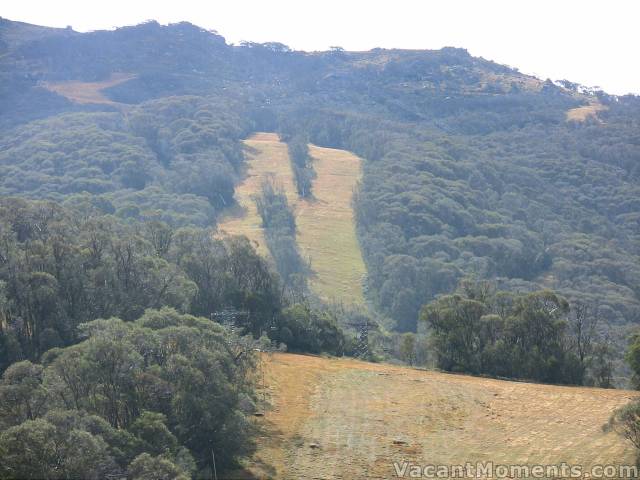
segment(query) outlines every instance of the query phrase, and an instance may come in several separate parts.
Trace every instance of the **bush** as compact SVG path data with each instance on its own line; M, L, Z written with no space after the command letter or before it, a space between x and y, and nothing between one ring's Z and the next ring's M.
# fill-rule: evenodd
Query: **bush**
M325 311L321 312L312 309L308 306L303 304L296 304L287 308L283 312L270 336L274 341L285 343L289 351L313 353L320 353L324 352L339 356L345 353L346 340L342 331L338 326L335 318Z

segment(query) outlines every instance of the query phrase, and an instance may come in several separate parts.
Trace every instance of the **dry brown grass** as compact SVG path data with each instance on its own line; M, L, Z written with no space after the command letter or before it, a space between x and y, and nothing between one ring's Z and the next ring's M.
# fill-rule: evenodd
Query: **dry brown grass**
M598 112L608 109L605 105L600 104L599 102L595 101L587 105L571 109L566 112L566 121L572 121L583 122L590 118L594 118L598 119Z
M335 359L287 354L264 355L265 390L271 406L265 417L255 418L262 430L256 454L247 464L246 474L251 473L254 478L307 479L311 478L334 479L393 478L393 462L404 460L421 464L455 464L482 461L512 464L558 464L565 462L586 466L615 463L634 463L633 448L613 432L605 433L602 428L613 410L635 397L635 392L616 390L541 385L462 376L346 359ZM402 440L407 444L395 445L393 440ZM310 448L312 442L320 448Z
M356 236L351 201L353 191L360 177L360 159L351 153L341 150L309 146L317 177L313 183L314 199L306 200L298 198L295 186L286 144L280 141L277 135L272 133L259 133L244 142L247 148L247 170L245 180L236 187L236 198L240 207L226 212L219 224L219 230L224 233L245 235L255 243L262 254L268 255L261 223L253 197L259 192L262 181L270 175L283 186L289 202L294 210L297 226L297 241L302 257L310 260L313 273L310 284L314 292L322 298L347 303L363 303L362 278L366 272Z
M104 95L103 90L108 88L130 80L136 78L136 75L124 73L113 73L108 80L97 82L84 82L76 81L54 82L48 82L43 84L44 87L74 102L82 104L107 104L116 105L117 103L112 101Z

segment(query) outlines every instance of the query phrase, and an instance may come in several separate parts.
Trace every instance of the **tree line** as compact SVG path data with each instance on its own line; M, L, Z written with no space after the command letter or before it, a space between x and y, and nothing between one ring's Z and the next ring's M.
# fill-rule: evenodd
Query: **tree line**
M598 306L601 327L618 347L615 354L618 374L622 374L620 353L625 341L625 329L636 322L640 314L637 286L640 282L637 218L637 174L633 158L637 157L636 134L629 125L637 125L637 102L632 97L615 99L600 96L609 109L599 114L603 121L565 122L565 113L574 101L559 89L547 84L539 94L513 90L482 101L470 102L473 93L456 99L454 110L446 110L444 101L431 104L433 116L417 117L407 112L418 110L404 95L379 89L377 108L363 104L351 105L352 109L334 109L329 102L291 102L281 108L282 123L319 145L350 150L365 159L363 180L354 197L358 234L367 269L367 296L381 314L391 317L400 332L416 332L422 304L454 291L461 280L470 275L495 281L501 289L514 292L534 292L548 287L573 303ZM482 114L482 135L459 120L476 118ZM406 101L393 113L384 109ZM525 114L520 107L532 108Z

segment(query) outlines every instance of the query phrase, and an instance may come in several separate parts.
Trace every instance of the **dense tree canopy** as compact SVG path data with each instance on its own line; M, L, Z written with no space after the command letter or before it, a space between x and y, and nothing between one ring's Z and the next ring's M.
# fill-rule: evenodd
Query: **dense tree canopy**
M77 325L97 318L115 316L128 321L137 318L148 308L173 307L181 311L208 316L217 311L232 308L247 312L246 330L258 335L280 312L282 300L278 279L245 238L214 239L211 231L194 228L174 229L159 221L129 225L111 216L96 215L83 217L77 211L65 209L53 203L5 199L0 202L0 343L0 368L4 369L13 361L25 358L36 359L49 348L67 345L78 340Z
M513 378L521 378L548 383L593 384L611 387L611 362L606 358L601 358L599 351L606 343L595 337L586 318L582 316L569 316L570 306L565 299L550 291L540 291L522 295L494 291L489 284L464 281L458 293L441 297L423 308L420 318L428 324L439 367L446 370ZM608 367L608 373L603 374Z
M253 350L242 347L242 341L212 321L179 313L172 309L148 310L133 323L114 318L81 324L80 331L84 340L70 347L51 349L45 353L40 364L23 361L14 364L5 371L0 382L0 421L3 431L0 435L0 450L3 459L0 474L4 478L102 478L128 471L133 478L158 478L156 471L187 478L197 470L210 468L212 450L221 466L233 464L235 458L249 449L251 428L241 409L241 401L252 397ZM240 347L245 354L238 355Z
M123 113L112 112L76 113L62 115L15 128L0 137L0 195L19 195L60 200L79 195L92 194L91 201L107 213L113 213L121 218L160 219L174 225L212 225L217 211L233 203L234 187L243 158L239 140L246 134L246 124L237 113L238 107L231 99L207 99L200 97L180 97L154 101Z

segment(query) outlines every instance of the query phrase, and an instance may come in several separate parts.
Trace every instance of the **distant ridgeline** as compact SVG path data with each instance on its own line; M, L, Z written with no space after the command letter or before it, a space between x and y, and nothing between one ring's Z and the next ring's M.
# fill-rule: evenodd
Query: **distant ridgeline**
M234 189L245 173L242 139L257 131L279 132L292 151L299 195L314 195L308 188L314 174L304 142L351 151L363 159L363 178L354 198L359 239L367 269L366 291L367 301L403 331L416 330L419 308L441 294L452 292L464 276L494 279L502 289L525 292L547 287L594 307L618 338L640 320L640 98L614 97L567 82L543 81L453 48L431 51L377 49L367 52L296 52L279 43L228 45L221 36L186 23L162 26L154 22L119 29L79 34L69 29L53 29L0 20L0 194L57 200L71 206L83 204L123 219L161 220L174 226L213 226L220 212L234 203Z

